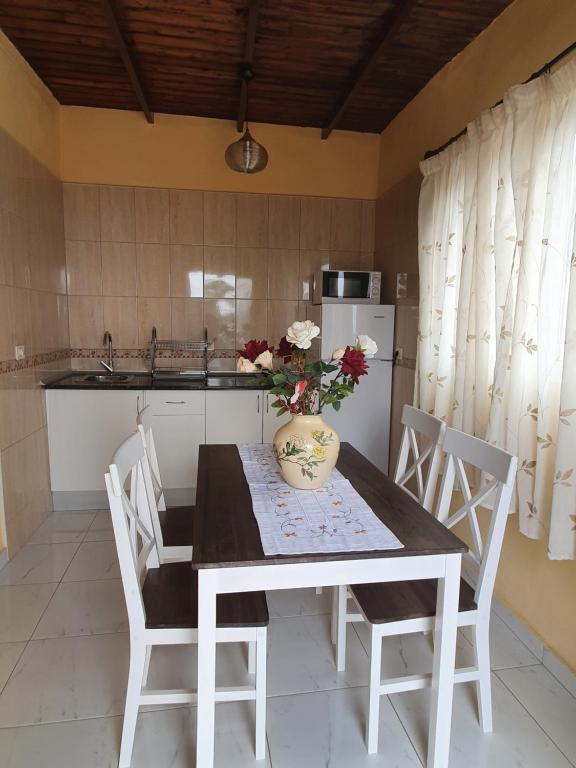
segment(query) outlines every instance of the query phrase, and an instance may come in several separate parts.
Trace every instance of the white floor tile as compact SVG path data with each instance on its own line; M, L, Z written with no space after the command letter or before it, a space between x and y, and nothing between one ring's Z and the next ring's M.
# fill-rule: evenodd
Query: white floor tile
M0 692L1 692L17 662L25 647L26 643L24 642L15 642L11 643L0 643Z
M93 510L88 512L55 512L51 514L47 518L34 533L27 543L34 544L69 543L80 543L93 520L96 514Z
M382 638L382 677L392 677L431 672L433 663L433 649L431 636L420 633L413 633ZM470 643L458 633L457 644L456 665L460 667L467 667L473 665L473 654ZM369 635L369 625L365 623L354 623L353 626L357 633L367 654L369 653L370 642Z
M84 541L114 541L114 535L110 511L98 511L95 516L85 536Z
M56 588L56 584L43 584L39 585L24 585L0 587L0 642L27 641L31 637L38 622L50 600Z
M356 688L302 695L284 696L270 699L268 703L268 722L267 729L270 753L274 768L315 768L323 765L329 768L368 768L372 766L385 766L389 768L421 768L421 763L399 720L387 699L382 700L380 716L380 752L376 755L367 755L364 736L367 688Z
M331 612L331 588L325 588L320 596L316 594L314 589L283 590L274 590L267 592L267 598L270 618L292 617L296 616L325 614Z
M539 660L529 649L514 633L499 616L492 612L490 631L491 669L505 669L538 664ZM473 635L471 627L464 627L460 631L471 644Z
M515 616L501 603L495 598L492 604L492 613L497 615L529 649L539 662L543 661L544 649L542 643L526 626L522 621Z
M90 635L128 631L128 621L122 584L121 580L106 580L102 581L83 581L63 583L59 585L49 606L42 618L34 634L34 639L69 636Z
M105 717L21 728L0 729L0 751L3 768L30 768L37 765L46 768L117 768L122 724L122 717ZM190 768L195 762L196 721L195 708L180 708L139 714L132 764L135 768ZM253 751L253 730L251 706L247 703L217 705L216 717L215 768L270 768L270 759L256 763Z
M86 542L81 544L63 579L64 582L93 580L120 579L120 572L118 564L115 542L104 541L100 542Z
M187 707L146 713L139 715L132 765L136 768L157 768L161 766L170 766L170 768L189 768L195 764L196 726L196 707ZM256 762L254 752L254 704L250 702L233 703L216 705L215 741L214 768L270 768L271 763L268 754L265 760Z
M498 672L498 676L516 697L570 761L576 765L576 700L542 664L537 666L512 669Z
M61 544L41 544L34 546L25 546L0 570L0 585L37 584L59 582L71 561L79 545L74 543L63 543Z
M0 697L0 728L119 714L123 711L129 659L129 637L124 634L52 639L30 641Z
M547 647L543 652L543 666L576 698L576 673L574 672Z
M570 768L570 764L540 727L535 722L498 678L492 675L494 732L490 734L483 734L478 722L474 684L462 684L455 686L450 759L450 768L535 768ZM412 742L423 760L426 753L429 713L430 690L392 695L391 700Z
M56 723L54 724L0 729L0 750L3 768L30 768L38 766L45 768L118 768L118 748L122 718L105 718Z
M197 645L187 645L185 646L156 646L152 652L148 683L149 687L162 689L171 688L196 688L197 674ZM216 686L234 686L252 684L254 679L247 672L247 655L246 644L240 643L229 643L217 645Z
M367 656L353 629L349 627L348 642L347 667L345 672L340 673L336 671L333 648L330 636L330 615L322 615L271 620L269 629L268 654L268 691L271 696L359 686L367 684L369 671Z

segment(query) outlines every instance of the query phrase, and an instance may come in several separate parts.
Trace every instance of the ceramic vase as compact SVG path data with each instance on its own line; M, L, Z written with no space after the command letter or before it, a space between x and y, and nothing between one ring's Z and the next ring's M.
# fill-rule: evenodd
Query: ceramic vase
M321 415L294 415L290 421L279 428L274 437L273 445L274 453L284 480L294 488L309 490L320 488L329 476L336 463L339 452L340 443L337 433L323 420Z

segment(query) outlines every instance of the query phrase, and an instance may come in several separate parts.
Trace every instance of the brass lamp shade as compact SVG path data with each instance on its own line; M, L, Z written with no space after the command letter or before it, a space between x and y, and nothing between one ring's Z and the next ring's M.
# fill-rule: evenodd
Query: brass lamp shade
M242 173L246 173L250 174L260 172L267 166L268 160L268 154L266 149L252 138L248 127L243 136L237 141L228 146L225 153L225 159L228 166L233 170Z

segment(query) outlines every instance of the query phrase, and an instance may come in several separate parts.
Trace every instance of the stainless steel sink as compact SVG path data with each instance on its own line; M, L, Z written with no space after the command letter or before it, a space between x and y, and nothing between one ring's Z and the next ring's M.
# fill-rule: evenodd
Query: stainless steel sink
M217 388L221 387L226 388L231 388L235 387L236 383L236 377L227 375L209 375L207 378L207 384L208 388Z
M226 374L218 373L216 374L209 374L207 378L207 386L209 389L216 388L224 388L233 389L246 387L251 388L261 386L263 382L263 376L258 374Z
M78 375L74 377L75 383L98 384L106 385L121 384L125 384L129 383L134 379L134 375L128 374L112 373L114 374L88 374Z

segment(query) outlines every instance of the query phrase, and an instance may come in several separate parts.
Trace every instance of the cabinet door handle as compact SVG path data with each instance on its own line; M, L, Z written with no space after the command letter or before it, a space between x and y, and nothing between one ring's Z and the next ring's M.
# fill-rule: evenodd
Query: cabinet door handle
M267 393L266 398L266 413L269 413L269 396Z
M165 401L165 404L185 404L185 401Z
M260 394L258 394L257 397L257 412L259 415L260 411Z

